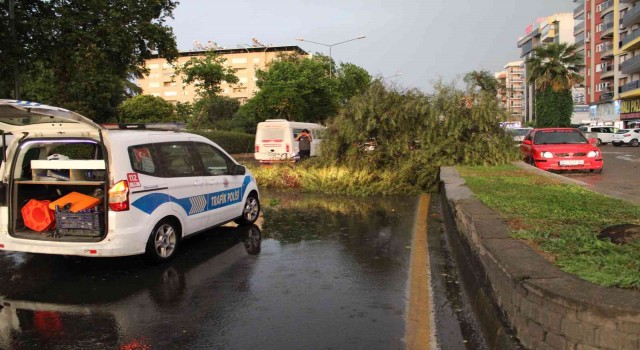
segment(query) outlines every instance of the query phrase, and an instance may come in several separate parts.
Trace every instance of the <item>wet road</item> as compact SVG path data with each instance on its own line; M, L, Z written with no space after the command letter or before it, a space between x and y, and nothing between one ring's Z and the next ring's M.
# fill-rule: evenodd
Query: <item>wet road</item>
M622 198L640 205L640 179L638 176L640 169L640 147L626 147L628 146L616 147L609 144L600 146L603 155L604 163L604 169L601 174L583 173L567 173L563 175L586 183L597 191L618 198Z
M419 198L396 197L353 199L307 195L285 195L264 192L263 200L264 217L254 226L242 228L222 227L186 240L174 260L164 265L150 265L140 257L95 259L2 252L0 258L0 349L167 349L171 348L200 349L404 349L410 336L409 319L436 318L427 338L437 339L446 348L482 348L482 340L464 323L462 331L457 321L465 314L451 268L437 255L434 260L439 268L431 272L437 288L433 299L437 309L433 312L411 310L412 278L411 260L417 249L412 248L416 218ZM433 256L442 248L438 235L432 235L429 254ZM424 295L419 303L429 303L432 297ZM429 264L423 257L419 265ZM428 265L421 270L428 275Z

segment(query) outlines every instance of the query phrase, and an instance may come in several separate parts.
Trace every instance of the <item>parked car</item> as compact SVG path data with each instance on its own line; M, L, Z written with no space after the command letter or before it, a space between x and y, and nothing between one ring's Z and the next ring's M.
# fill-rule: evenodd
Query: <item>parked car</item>
M544 170L554 171L569 170L589 170L593 172L601 172L603 168L603 159L599 148L594 144L598 141L594 138L587 140L579 130L574 128L541 128L532 130L527 134L520 147L525 162Z
M201 136L180 131L122 125L116 130L107 129L80 115L62 108L21 101L0 100L0 129L19 135L8 145L6 163L1 169L0 223L0 251L5 251L98 257L135 255L145 253L155 261L164 261L173 257L183 238L232 221L249 225L258 219L260 209L258 186L252 174L215 143Z
M585 133L596 133L597 140L596 145L599 146L603 144L607 144L613 142L613 137L618 130L612 126L592 126L584 125L579 127L579 130Z
M622 129L613 135L612 145L618 147L623 145L627 145L631 146L636 147L640 144L640 129Z
M506 129L507 131L513 135L513 139L515 143L520 144L524 139L526 135L529 131L533 129L534 128L529 127L526 127L522 128L510 128Z

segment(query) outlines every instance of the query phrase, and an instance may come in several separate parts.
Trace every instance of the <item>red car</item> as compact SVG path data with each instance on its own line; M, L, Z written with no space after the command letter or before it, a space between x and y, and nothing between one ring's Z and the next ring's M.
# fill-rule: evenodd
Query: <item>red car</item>
M525 136L524 140L520 146L521 153L523 154L525 162L544 170L556 171L567 170L589 170L593 172L601 172L603 167L603 160L601 151L595 145L597 141L595 138L587 140L583 134L578 130L573 128L542 128L538 129L533 129Z

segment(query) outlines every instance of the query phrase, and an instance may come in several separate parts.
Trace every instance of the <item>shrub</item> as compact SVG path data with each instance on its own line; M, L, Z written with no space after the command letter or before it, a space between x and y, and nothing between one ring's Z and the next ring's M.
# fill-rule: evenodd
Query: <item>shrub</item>
M215 130L203 131L195 130L189 130L189 132L203 136L213 141L229 153L231 154L248 153L253 153L255 141L255 136L253 135L240 132Z

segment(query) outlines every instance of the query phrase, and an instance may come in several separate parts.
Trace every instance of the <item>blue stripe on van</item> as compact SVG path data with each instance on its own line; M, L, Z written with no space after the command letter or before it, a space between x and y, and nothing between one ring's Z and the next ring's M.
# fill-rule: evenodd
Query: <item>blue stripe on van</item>
M240 202L244 196L247 187L252 181L250 176L245 176L242 187L217 192L182 198L176 198L167 194L159 193L150 193L134 201L131 205L148 214L151 214L160 206L168 202L173 202L182 207L186 214L189 216L201 213L206 211L210 211Z

